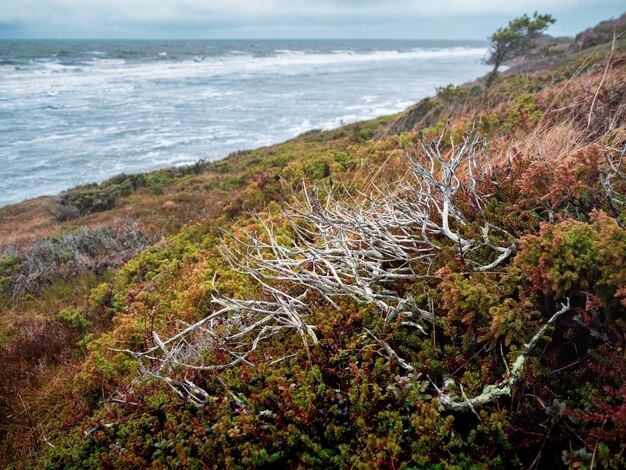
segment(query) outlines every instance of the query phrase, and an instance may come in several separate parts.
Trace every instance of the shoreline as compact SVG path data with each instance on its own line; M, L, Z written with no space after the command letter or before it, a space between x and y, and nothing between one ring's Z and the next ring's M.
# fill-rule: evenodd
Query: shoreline
M211 160L201 158L191 163L182 163L178 165L163 166L144 171L134 172L119 172L100 180L96 180L72 186L69 187L56 193L41 195L24 199L20 201L9 203L5 205L0 205L0 214L3 209L24 204L33 201L53 199L58 197L67 192L86 187L91 187L100 186L110 180L114 180L122 176L128 176L130 177L173 170L187 169L199 164L208 164L222 162L241 154L270 148L292 142L312 133L332 133L351 126L365 124L371 121L393 117L406 113L423 99L430 98L427 96L405 108L394 113L377 115L377 116L345 123L337 127L328 129L312 128L292 137L268 144L250 148L242 148L231 152L224 156Z

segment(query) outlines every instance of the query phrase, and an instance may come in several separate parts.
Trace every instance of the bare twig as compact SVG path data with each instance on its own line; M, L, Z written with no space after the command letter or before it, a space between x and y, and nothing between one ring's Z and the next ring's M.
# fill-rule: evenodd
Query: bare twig
M466 397L459 399L458 396L450 394L449 390L454 384L453 379L449 378L445 380L443 389L440 391L439 396L440 407L445 410L461 412L472 411L477 407L491 402L503 396L510 396L512 392L513 387L521 377L525 364L526 360L538 342L545 334L548 328L553 325L562 314L570 310L570 301L569 298L562 305L560 310L555 313L535 334L528 343L525 344L524 348L513 364L507 378L496 384L489 385L485 387L480 395L470 399Z

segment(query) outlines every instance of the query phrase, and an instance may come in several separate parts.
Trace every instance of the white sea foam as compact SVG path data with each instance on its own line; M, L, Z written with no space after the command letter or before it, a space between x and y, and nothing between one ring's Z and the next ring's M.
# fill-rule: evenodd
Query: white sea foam
M151 80L203 77L214 77L245 74L264 73L295 75L331 65L354 65L381 62L432 60L459 58L473 58L477 60L485 56L487 49L472 47L456 47L443 49L417 49L406 52L395 50L383 50L356 54L352 51L338 50L328 54L305 54L300 51L282 50L279 55L267 57L253 57L246 55L239 55L240 51L231 51L229 56L208 58L200 62L193 60L158 62L130 63L122 59L95 59L89 62L90 66L83 75L81 67L50 62L43 64L43 68L34 74L32 70L23 70L0 74L0 98L4 92L36 91L37 87L56 80L49 75L60 76L57 80L59 87L86 86L101 85L133 80L138 82Z
M294 136L301 134L311 129L312 127L311 121L309 119L305 119L295 125L291 126L289 129L289 133Z
M485 48L471 47L403 49L399 46L370 50L351 46L326 47L326 52L314 51L312 43L303 43L301 49L259 44L247 51L241 45L211 57L208 46L182 55L175 49L166 56L157 56L164 49L147 49L143 57L107 48L106 43L76 57L45 57L19 67L0 66L0 205L25 198L61 190L72 185L101 180L120 172L145 171L162 166L190 163L201 158L217 159L237 150L276 143L315 128L331 129L351 122L397 112L443 85L473 79L487 70L479 61L487 53Z

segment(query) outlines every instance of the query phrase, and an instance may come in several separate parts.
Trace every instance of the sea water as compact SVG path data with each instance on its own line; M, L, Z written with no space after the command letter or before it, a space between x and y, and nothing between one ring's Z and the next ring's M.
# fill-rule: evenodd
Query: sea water
M189 164L201 159L214 160L227 156L230 152L277 143L312 129L330 129L345 124L403 110L421 98L433 94L438 86L462 83L485 73L486 46L480 42L446 41L304 40L290 41L180 41L48 40L19 41L1 40L0 45L0 206L42 195L53 194L76 185L100 181L119 173L143 172L162 167Z

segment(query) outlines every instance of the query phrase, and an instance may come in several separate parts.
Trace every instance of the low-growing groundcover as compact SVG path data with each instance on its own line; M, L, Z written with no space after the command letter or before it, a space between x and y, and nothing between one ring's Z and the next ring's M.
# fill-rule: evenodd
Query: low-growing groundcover
M3 406L9 410L1 428L0 463L11 468L625 468L626 464L626 182L623 165L626 149L623 48L621 41L611 54L610 43L564 58L558 65L533 75L497 77L487 93L476 84L445 91L397 119L305 136L290 143L237 156L220 164L224 173L201 182L203 168L182 175L185 191L200 184L233 191L213 216L192 223L134 256L118 269L82 273L72 267L70 279L54 279L15 298L3 299L20 328L1 327ZM0 276L8 293L24 267L21 249L0 259ZM26 370L30 378L16 386L16 371ZM315 162L298 152L315 147ZM115 193L115 205L124 205L124 192ZM175 228L184 223L164 219L163 224ZM164 181L158 191L172 191ZM66 267L62 254L54 263Z
M624 464L624 295L626 231L607 213L594 209L579 220L568 218L527 228L512 259L488 272L472 270L453 245L442 249L437 260L426 267L437 272L427 277L415 267L415 276L391 286L399 298L414 298L415 308L432 314L423 316L419 323L389 321L373 306L338 297L332 303L315 293L307 294L317 341L305 350L299 336L284 330L265 342L238 365L209 373L181 366L165 374L170 384L141 378L113 393L115 404L104 407L54 449L47 451L44 460L48 466L140 466L240 468L271 466L304 467L508 468L533 463L618 468ZM566 298L570 306L528 356L522 379L514 384L511 396L493 399L461 411L446 409L441 396L452 395L459 404L483 394L487 386L505 380L530 339L548 320ZM217 239L196 251L198 269L168 302L182 306L196 290L233 291L233 282L250 282L245 273L221 277L227 266L211 266ZM150 274L152 285L126 293L128 318L164 302L149 295L160 290L154 283L160 274ZM202 364L228 363L223 346L207 344L201 349ZM199 404L189 397L183 383L193 383L207 393ZM103 342L110 344L114 338L105 336L88 347L103 351ZM504 198L487 211L492 215L500 212L494 206L511 203ZM249 299L253 287L236 292ZM129 338L127 330L115 330L113 334ZM209 303L198 310L205 314L213 310ZM299 290L278 282L277 288ZM140 334L134 347L142 348Z

